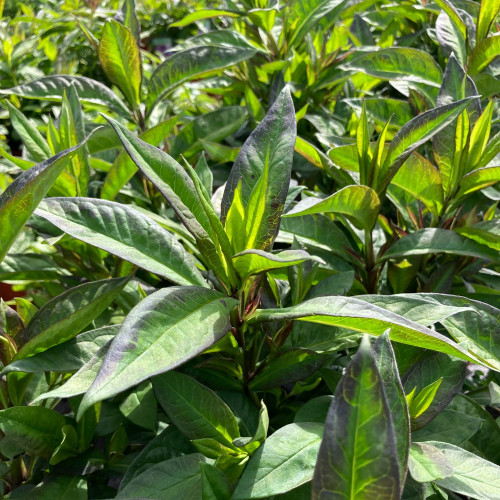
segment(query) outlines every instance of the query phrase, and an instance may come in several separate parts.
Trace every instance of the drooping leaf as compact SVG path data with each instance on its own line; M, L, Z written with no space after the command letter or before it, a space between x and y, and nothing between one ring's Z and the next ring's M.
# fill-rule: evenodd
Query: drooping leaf
M22 452L27 452L36 456L41 456L46 458L50 458L51 454L60 443L63 437L61 429L66 423L65 417L56 411L47 408L36 406L18 406L0 410L0 429L6 436L1 440L0 448L3 454L9 456L16 455ZM12 453L6 453L9 449Z
M447 353L463 359L469 360L473 359L470 354L444 336L400 316L368 303L355 298L349 297L330 296L307 300L298 305L286 308L257 310L248 321L250 324L267 321L296 320L338 326L379 336L389 328L391 329L391 339L394 341Z
M155 432L157 424L157 402L154 394L152 385L149 381L145 381L129 394L120 405L120 411L125 417L136 425Z
M47 280L60 278L62 274L62 270L58 267L50 257L42 254L10 254L6 256L0 265L0 281L19 280Z
M347 186L328 197L324 199L311 198L305 198L284 215L284 217L307 215L321 213L339 213L348 216L356 226L362 229L371 230L375 224L380 207L380 201L375 191L366 186Z
M83 145L83 143L70 149L62 152L47 160L29 169L17 177L0 196L0 226L2 230L0 234L0 263L5 256L32 213L48 191L58 176L63 170L68 160L72 158Z
M108 108L116 112L125 117L130 117L130 113L125 104L107 87L98 81L82 76L58 75L43 77L35 81L18 85L9 89L0 90L0 95L14 95L31 99L39 99L60 102L63 96L64 90L72 84L74 85L82 102L104 107Z
M283 211L290 180L293 152L296 135L296 124L293 104L289 90L285 88L280 94L270 109L266 116L245 142L233 166L223 194L221 209L221 221L225 223L238 185L241 186L241 201L248 226L246 233L246 244L245 248L268 249L276 237L279 225L280 216ZM268 178L264 185L264 177ZM257 190L260 195L257 199Z
M141 79L142 81L141 62L139 48L133 34L127 27L112 19L104 25L103 31L98 50L99 58L101 65L111 82L117 85L123 93L133 109L138 107L140 101Z
M411 477L418 482L429 482L451 476L453 473L453 467L444 454L438 449L427 443L412 443L409 458L409 465Z
M188 376L181 373L171 371L153 378L154 389L160 404L176 427L190 440L212 438L227 446L232 446L232 441L240 436L237 422L233 413L223 400L210 389Z
M189 255L178 241L167 231L146 216L129 206L108 201L90 198L49 198L41 202L35 213L47 220L65 232L87 243L107 251L150 271L165 277L177 284L205 286L205 281Z
M130 280L130 276L125 277L103 280L82 284L70 289L49 301L39 309L27 327L26 334L28 341L17 353L14 360L23 359L62 343L74 337L105 310L116 298Z
M243 12L233 10L217 9L201 9L190 13L184 17L180 20L173 23L169 25L169 28L181 28L186 26L197 21L202 21L208 19L223 17L238 18L242 16Z
M390 410L383 387L383 382L370 349L369 341L365 337L338 385L327 416L324 434L313 479L313 499L324 499L333 497L351 499L370 499L376 497L387 499L399 499L401 489L395 433Z
M315 423L295 423L283 426L269 437L259 448L249 461L245 469L232 498L236 500L259 498L266 498L289 491L311 480L314 470L323 432L323 425Z
M237 64L252 57L258 51L249 47L231 47L220 45L208 45L201 47L189 48L185 50L177 52L167 58L155 71L151 77L148 86L148 110L151 111L155 104L174 88L178 85L191 79L207 73L229 67Z
M172 369L203 351L226 334L231 327L229 321L229 312L237 302L213 290L200 287L169 287L156 292L144 299L129 313L118 334L113 341L98 376L84 398L79 409L79 418L90 405L137 384L150 377Z

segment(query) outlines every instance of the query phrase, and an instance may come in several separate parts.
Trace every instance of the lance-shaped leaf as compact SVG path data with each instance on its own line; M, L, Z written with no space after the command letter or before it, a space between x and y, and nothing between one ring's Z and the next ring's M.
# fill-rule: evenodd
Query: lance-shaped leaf
M75 397L87 392L96 378L101 367L105 356L108 351L110 346L110 341L97 350L91 358L68 380L62 385L50 391L43 393L36 397L33 403L46 399L58 399Z
M421 114L402 127L390 144L388 153L382 166L377 184L378 192L383 192L400 167L413 151L428 140L437 133L456 119L475 97L468 97L457 102L442 106L428 111Z
M208 262L212 270L223 279L227 276L225 267L216 242L220 242L217 237L223 233L222 225L216 216L211 218L205 209L206 205L200 196L193 181L186 171L176 161L163 151L141 140L117 122L109 118L109 122L115 130L132 160L147 177L153 182L169 203L183 224L195 238L200 252Z
M442 75L441 69L434 59L428 53L412 48L391 47L383 49L363 55L354 61L346 65L346 69L359 71L372 76L388 80L403 80L412 82L423 83L435 87L439 87L441 83Z
M338 385L327 416L325 431L318 458L313 480L312 499L342 498L366 500L376 498L399 499L401 494L400 476L394 428L391 413L384 390L384 384L375 362L368 339L365 337Z
M471 55L468 73L471 75L475 75L485 69L494 59L500 55L500 37L498 33L494 35L484 39L476 45Z
M218 9L201 9L190 13L184 17L180 20L173 23L169 25L169 29L175 27L180 28L184 27L192 23L197 21L221 17L238 18L245 14L244 12L232 10Z
M33 317L27 327L26 334L28 341L17 353L14 360L23 359L73 338L104 311L116 298L130 280L131 276L123 278L109 279L82 284L70 289L49 301L41 307Z
M249 324L267 321L296 320L342 327L379 336L389 328L391 329L391 339L394 341L447 353L463 359L479 361L470 354L445 336L396 314L358 299L350 297L326 296L305 301L298 305L286 308L257 310L248 321Z
M212 438L231 448L233 440L240 436L237 422L233 413L223 400L213 391L190 377L181 373L171 371L153 378L153 385L155 393L160 404L176 427L190 440Z
M155 71L151 77L148 86L148 110L151 111L155 104L174 88L178 85L186 81L212 71L230 67L250 58L258 51L249 47L244 47L216 45L205 45L205 46L189 48L185 50L177 52L167 58Z
M9 112L9 116L12 126L21 138L26 148L36 162L41 162L51 157L52 155L51 150L47 142L32 122L19 110L7 100L5 102L7 105Z
M36 281L43 280L48 280L60 278L64 274L64 270L56 265L52 258L47 255L39 254L10 254L6 256L0 265L0 281L19 280L32 280Z
M248 246L239 249L252 248L267 250L276 237L289 186L296 133L296 126L294 109L290 91L286 87L280 94L265 117L245 142L233 166L223 194L221 209L221 220L225 223L236 192L238 190L247 230L244 236Z
M322 213L339 213L347 216L358 228L362 229L371 230L376 222L380 207L380 203L379 198L376 192L367 186L347 186L328 197L324 199L319 199L311 197L301 201L283 216L286 217Z
M132 32L126 27L111 18L104 26L102 35L98 51L100 63L110 81L118 86L125 96L129 104L135 109L138 107L140 100L140 93L142 76L141 69L141 62L139 48Z
M85 396L79 408L79 418L93 404L127 389L154 375L162 373L174 368L203 351L225 335L231 327L229 320L229 312L238 301L225 297L216 291L200 287L171 287L157 291L144 299L129 313L112 344L95 381Z
M78 335L68 341L27 358L21 359L13 362L6 366L2 372L4 374L11 372L38 373L47 371L62 372L69 372L78 370L91 359L94 354L104 345L108 343L118 332L120 325L112 325L85 332Z
M115 198L126 183L131 179L138 169L136 165L126 151L122 151L115 160L106 177L101 190L101 198L111 200ZM139 137L144 141L154 146L159 147L166 138L178 121L178 117L174 116L143 132ZM114 137L118 142L118 148L122 144L111 127L110 129Z
M431 253L444 253L467 256L494 261L498 261L500 258L497 252L486 246L460 235L453 231L439 228L427 228L415 232L403 237L397 241L382 255L381 260L386 260L392 258L402 258L415 255L427 255Z
M406 478L408 463L408 458L410 443L410 419L404 390L400 378L397 364L392 346L390 341L389 332L386 332L379 337L372 347L372 351L376 365L380 374L393 424L398 460L400 480L400 487L403 488Z
M14 456L24 451L34 455L49 458L54 450L61 442L63 436L61 429L67 422L64 416L53 410L37 406L20 406L5 409L0 411L0 429L4 434L2 441L2 453L9 456L8 450L12 451Z
M165 277L175 283L182 285L198 285L205 286L205 281L195 265L191 257L170 233L155 222L131 207L113 202L89 198L49 198L42 201L35 213L47 220L71 236L109 252L133 263L147 270Z
M136 13L136 9L135 0L124 0L121 8L115 15L113 19L117 21L129 29L136 39L139 44L140 40L140 23Z
M0 233L0 262L1 262L34 210L63 170L68 160L72 158L84 144L83 143L70 149L62 152L47 160L31 168L20 175L7 188L0 197L0 225L2 229Z
M287 250L273 254L260 250L249 249L237 254L233 258L233 262L236 269L240 275L245 278L251 275L258 274L269 270L287 267L299 264L307 260L311 260L322 263L323 259L313 256L302 250Z
M263 443L252 457L245 469L232 498L238 500L261 498L268 498L291 490L311 480L316 462L323 432L323 424L307 422L309 423L293 423L280 428Z
M468 194L495 184L500 181L500 166L488 167L480 168L469 173L462 177L456 197L458 199Z
M491 26L499 13L500 9L500 4L495 0L482 0L479 12L478 22L477 24L476 41L480 42L487 37Z
M130 117L130 113L123 101L107 87L99 82L83 76L54 75L41 78L32 82L23 84L7 89L0 90L0 95L14 95L31 99L39 99L60 102L64 94L64 90L72 84L74 85L82 102L106 107L125 117Z
M298 45L311 30L313 30L320 21L326 18L331 22L340 12L346 2L345 0L309 0L305 1L295 0L290 6L289 14L290 18L289 26L293 26L287 47L291 48Z

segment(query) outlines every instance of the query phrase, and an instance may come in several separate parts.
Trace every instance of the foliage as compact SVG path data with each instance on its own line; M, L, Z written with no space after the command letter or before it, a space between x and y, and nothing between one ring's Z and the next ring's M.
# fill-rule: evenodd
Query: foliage
M0 129L0 363L0 496L8 498L316 499L337 498L362 499L500 498L500 223L499 4L493 0L451 2L323 0L204 2L64 1L31 1L21 4L1 2L0 113L5 122Z

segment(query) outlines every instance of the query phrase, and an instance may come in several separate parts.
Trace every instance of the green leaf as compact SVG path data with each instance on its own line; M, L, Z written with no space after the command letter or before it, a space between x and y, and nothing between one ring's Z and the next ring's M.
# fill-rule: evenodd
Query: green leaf
M403 380L405 388L408 393L416 388L419 395L410 403L410 414L412 418L412 429L419 429L425 426L442 411L462 388L466 373L466 364L461 361L440 353L428 353L425 357L416 363L406 372ZM472 313L474 317L478 314Z
M155 71L151 77L148 86L148 111L150 112L157 102L163 98L174 88L181 83L213 71L229 67L251 58L258 50L246 47L215 45L204 45L206 46L189 48L175 53L167 58Z
M237 301L226 297L216 291L199 287L170 287L158 291L148 296L132 309L112 343L98 376L84 398L80 406L78 415L79 419L86 409L95 403L125 390L141 382L150 377L172 369L203 351L225 335L231 327L228 314Z
M49 459L54 450L60 443L63 437L61 429L66 423L65 417L56 411L47 408L35 406L19 406L0 410L0 429L5 435L0 444L0 448L5 455L7 440L9 448L17 450L16 454L24 451L36 456L41 456Z
M62 271L49 256L40 254L10 254L6 256L0 265L0 281L19 280L31 280L35 281L57 279L61 277Z
M39 395L34 399L33 403L46 399L57 399L70 398L84 394L88 391L95 379L102 365L104 357L109 349L110 341L97 350L88 362L87 362L61 386Z
M169 28L181 28L186 26L194 22L209 19L222 17L237 18L241 17L245 13L237 11L220 9L201 9L190 13L184 17L180 20L173 23L169 25Z
M23 359L73 338L104 311L116 298L130 280L130 276L123 278L109 279L87 283L71 288L60 295L50 300L39 309L27 327L26 332L28 340L17 353L14 360Z
M193 262L192 258L172 235L156 223L130 206L92 198L48 198L40 203L36 213L73 237L107 251L152 272L165 277L175 283L183 285L196 285L205 286L205 281Z
M287 250L272 254L261 250L256 250L250 249L236 254L233 258L233 262L236 269L243 279L249 276L265 272L274 269L283 268L299 264L307 260L323 263L322 259L310 255L306 252L302 250Z
M221 207L221 221L225 224L237 185L241 184L241 200L247 226L246 235L246 247L239 249L253 248L266 250L271 246L277 234L280 216L283 210L289 186L296 133L296 124L293 104L289 90L285 88L280 94L265 117L244 143L232 169L224 191Z
M376 365L379 371L387 400L388 407L392 417L399 466L400 484L402 489L406 478L408 463L408 456L410 444L410 422L408 408L393 349L390 340L389 332L386 332L379 337L373 345L372 350Z
M383 192L405 160L409 157L411 153L445 127L454 121L467 107L474 98L468 97L457 102L449 104L424 112L413 119L400 129L390 144L388 153L381 168L380 175L377 184L378 192Z
M41 78L32 82L22 84L12 88L0 90L0 95L14 95L31 99L38 99L58 102L62 101L64 90L73 84L75 87L82 102L94 105L106 107L125 117L130 118L130 113L125 104L107 87L98 81L82 76L54 75Z
M99 348L106 344L115 336L121 325L114 325L100 328L83 333L63 343L27 358L18 360L11 363L4 368L2 375L11 372L38 373L47 371L62 372L69 372L78 370L86 363L87 363Z
M130 180L137 171L137 167L126 151L122 151L115 160L106 177L101 190L101 198L109 200L113 200L126 183ZM147 143L157 147L165 140L172 129L177 123L179 117L175 116L154 126L142 133L139 137ZM114 136L118 141L118 146L122 145L117 137L115 132L111 129Z
M208 461L202 454L189 454L182 456L173 458L153 465L130 480L125 487L121 489L115 498L120 499L142 498L155 499L161 498L168 499L180 498L193 499L198 499L202 498L201 491L201 464Z
M213 465L201 462L202 485L202 500L230 500L231 494L227 478L223 472Z
M325 362L326 358L320 355L315 352L304 349L293 349L282 353L279 357L272 359L256 377L249 383L249 388L254 391L267 390L285 385L291 384L304 379L315 373Z
M369 340L365 337L338 385L330 407L325 425L325 432L321 446L314 475L312 499L332 498L365 499L379 498L390 499L399 499L401 488L395 434L390 409L385 395L383 382L370 349Z
M442 72L440 67L428 53L412 48L391 47L383 49L363 55L345 66L349 70L359 71L378 78L389 80L402 80L412 82L423 83L435 87L439 87L442 79Z
M5 102L7 105L9 112L10 121L12 126L20 137L24 145L32 157L36 162L41 162L51 157L52 153L48 144L36 127L34 123L30 120L19 110L7 100Z
M288 308L257 310L248 321L249 324L262 322L286 320L295 320L343 327L351 330L368 333L372 335L379 336L389 328L391 329L391 339L394 341L447 353L451 354L462 359L477 361L467 352L444 336L398 315L358 299L350 297L331 296L312 299Z
M41 201L64 168L68 160L72 158L83 145L83 143L70 149L62 152L22 173L7 188L0 196L0 226L2 230L0 234L0 262L2 261L37 205Z
M140 54L139 49L133 34L129 29L115 20L112 19L105 23L98 51L100 63L103 69L110 81L118 86L133 109L137 109L140 102L140 95L142 75Z
M482 0L480 7L476 35L476 41L480 42L488 36L490 29L496 18L500 10L500 4L494 0Z
M323 425L315 423L295 423L283 426L273 434L260 446L247 465L239 481L232 498L236 500L259 498L268 498L291 490L311 480L312 478L323 432Z
M487 499L496 499L500 498L498 493L500 490L500 467L471 453L451 444L432 441L424 443L428 446L438 450L444 455L447 461L452 467L453 473L443 478L433 481L439 486L468 497L480 500ZM433 461L435 455L431 456L426 452L425 457L426 460Z
M440 171L434 167L431 163L422 156L414 152L403 164L392 179L391 184L397 186L423 202L430 212L438 215L443 205L443 192ZM417 177L419 182L414 182Z
M152 385L149 381L145 381L129 394L125 400L120 405L120 411L126 418L138 426L155 432L157 424L157 404Z
M181 373L171 371L153 378L154 390L160 404L176 427L190 440L213 438L225 446L232 447L232 441L240 436L237 422L233 413L223 400L213 391L190 377Z
M409 256L420 255L427 255L433 253L444 253L467 256L494 261L499 261L498 253L486 246L460 235L453 231L439 228L427 228L415 232L405 236L397 241L382 255L381 260L385 260L395 258L401 259Z
M459 184L459 189L456 195L456 199L459 199L471 193L495 184L500 181L500 166L488 167L480 168L469 173L462 177Z
M436 20L436 37L440 45L444 49L443 51L451 56L455 56L462 66L465 66L467 59L467 52L466 37L461 32L453 20L445 12L441 12Z
M464 40L467 38L467 27L456 8L450 1L446 0L436 0L436 4L449 16L454 25L461 35Z
M418 482L430 482L448 477L453 474L453 467L444 454L437 448L427 443L412 443L409 458L409 466L411 477Z
M287 46L290 49L300 44L306 35L313 30L320 21L326 18L330 23L337 17L341 10L346 4L346 0L313 0L301 1L295 0L290 6L290 11L289 15L291 18L290 24L293 28L289 37Z
M223 231L220 221L213 219L205 210L205 205L188 173L172 158L161 150L142 141L117 122L109 118L108 120L120 138L132 160L156 186L172 207L183 224L191 233L195 237L199 250L208 262L212 270L225 281L226 278L226 269L216 242L220 243L218 237Z
M218 142L224 139L237 131L247 119L247 113L246 109L240 106L227 106L197 117L184 126L177 136L175 136L170 153L172 157L177 158L182 154L188 160L203 150L207 143Z
M425 387L419 392L417 396L411 398L411 402L409 402L409 410L411 418L415 419L421 416L430 406L434 400L437 392L442 382L443 378L441 377L431 384Z
M484 39L476 45L472 52L470 59L470 63L468 71L469 75L475 75L483 71L494 59L500 55L500 35L496 34Z
M29 491L27 495L31 500L45 500L49 498L61 498L59 499L70 498L73 500L88 500L87 485L87 481L86 480L76 476L66 476L59 474L46 477L45 479L31 489ZM10 495L14 499L14 493Z
M136 9L135 0L124 0L121 8L115 15L113 19L117 21L129 29L132 33L136 39L138 44L140 41L140 30L141 26L136 13Z
M76 145L85 139L85 132L83 115L77 92L73 84L68 89L64 91L63 96L61 110L59 117L59 147L62 149L68 149ZM85 144L71 160L67 168L68 172L73 176L72 180L75 187L75 193L79 196L86 195L88 183L90 176L90 168L87 145Z
M302 200L283 216L286 217L297 216L321 213L339 213L347 216L360 229L370 230L374 227L380 208L380 202L376 192L367 186L347 186L328 197L324 199L319 199L311 197Z

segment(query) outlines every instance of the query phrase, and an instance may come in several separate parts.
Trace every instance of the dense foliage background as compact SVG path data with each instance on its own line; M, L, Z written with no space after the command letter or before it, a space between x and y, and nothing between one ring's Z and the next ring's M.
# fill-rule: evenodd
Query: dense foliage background
M108 498L199 499L500 499L500 102L500 3L496 0L421 0L159 1L0 0L0 360L0 497L15 499L104 499Z

